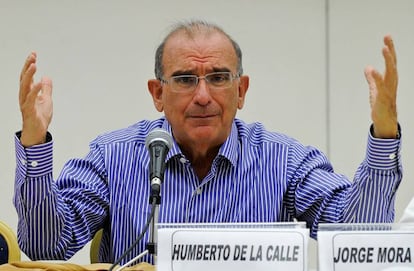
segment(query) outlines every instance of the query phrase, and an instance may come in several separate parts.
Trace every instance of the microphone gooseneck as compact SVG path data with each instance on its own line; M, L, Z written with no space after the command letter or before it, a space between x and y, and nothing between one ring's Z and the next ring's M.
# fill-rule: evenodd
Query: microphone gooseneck
M123 259L129 255L134 248L144 236L144 235L148 229L153 219L154 214L156 210L156 207L155 202L152 206L150 214L144 227L142 231L138 237L130 247L113 263L108 270L108 271L112 271ZM122 266L119 268L115 270L118 271L122 270L125 266ZM144 255L148 254L148 250L146 250ZM128 265L129 261L127 264Z

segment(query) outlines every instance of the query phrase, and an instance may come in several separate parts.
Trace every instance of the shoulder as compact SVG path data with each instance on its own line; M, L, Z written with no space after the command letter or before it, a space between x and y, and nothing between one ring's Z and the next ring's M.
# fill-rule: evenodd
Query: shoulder
M333 171L329 161L324 153L316 147L303 144L296 139L285 134L266 130L263 124L257 122L253 123L247 124L237 119L236 124L239 135L239 139L246 152L254 153L255 156L260 156L265 161L279 162L284 159L289 160L289 166L293 168L303 167L307 168L324 167L326 170Z
M263 124L259 122L247 123L239 119L235 119L235 124L237 128L240 140L247 142L254 145L272 144L287 145L285 146L300 144L297 140L285 134L274 131L267 130Z
M153 120L142 120L125 128L119 129L112 131L104 133L96 137L91 143L91 145L97 144L99 145L116 144L139 143L145 144L145 140L149 132L154 129L160 127L164 124L165 120L164 118Z

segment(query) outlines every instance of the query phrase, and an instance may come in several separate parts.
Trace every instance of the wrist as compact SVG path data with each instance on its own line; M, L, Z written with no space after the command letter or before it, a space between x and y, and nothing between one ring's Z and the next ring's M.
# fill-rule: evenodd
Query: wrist
M383 128L380 129L376 128L379 126L375 126L375 124L372 125L371 132L372 136L376 138L389 139L400 139L400 128L398 124L398 123L388 128L381 127Z
M47 140L47 133L46 133L42 135L38 135L28 134L23 131L21 131L19 139L20 139L20 142L25 148L30 147L36 145L44 144Z

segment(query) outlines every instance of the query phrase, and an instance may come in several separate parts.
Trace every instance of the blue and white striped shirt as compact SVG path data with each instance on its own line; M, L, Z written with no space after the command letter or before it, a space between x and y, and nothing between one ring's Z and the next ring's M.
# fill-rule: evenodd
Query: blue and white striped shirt
M232 126L231 134L221 147L208 175L202 180L198 179L189 162L175 141L167 156L165 175L161 193L162 201L159 211L159 222L172 223L241 222L274 222L299 220L306 221L312 237L316 237L318 223L341 222L392 222L394 218L394 208L395 192L402 178L402 171L400 159L400 140L388 139L377 139L369 135L366 159L360 164L353 183L342 175L334 173L331 165L325 155L313 147L304 146L295 140L284 135L267 131L260 123L247 124L236 119ZM99 228L105 228L100 251L100 261L113 263L134 241L142 230L151 208L149 204L149 156L145 144L145 138L150 131L159 127L171 132L171 127L164 118L152 121L142 121L124 129L101 135L91 142L90 151L85 158L69 160L57 180L53 182L52 169L53 140L44 144L24 149L17 134L15 138L17 163L14 202L18 215L18 240L23 251L32 259L68 259L91 239ZM122 264L143 251L148 240L147 235Z

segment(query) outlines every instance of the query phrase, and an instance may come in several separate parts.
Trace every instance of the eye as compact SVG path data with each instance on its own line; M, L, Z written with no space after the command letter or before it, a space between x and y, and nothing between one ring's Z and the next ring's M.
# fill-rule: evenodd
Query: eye
M230 81L230 73L213 73L215 74L210 74L207 76L208 80L211 84L217 85L221 85L225 84Z
M174 83L175 83L181 86L192 86L196 84L196 82L197 78L194 76L188 76L182 75L184 76L177 76L173 77Z

